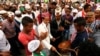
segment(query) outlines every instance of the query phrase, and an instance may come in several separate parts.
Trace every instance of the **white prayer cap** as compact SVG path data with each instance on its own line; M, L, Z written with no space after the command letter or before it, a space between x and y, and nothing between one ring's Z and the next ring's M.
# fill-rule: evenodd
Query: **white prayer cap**
M43 9L48 9L48 5L46 3L42 3L41 6Z
M83 6L80 6L79 9L83 9Z
M19 4L19 6L26 6L23 4Z
M97 6L96 10L100 10L100 6Z
M28 49L30 52L34 52L35 51L39 48L40 44L40 41L38 40L33 40L29 42L28 45Z
M69 8L69 5L65 5L65 8Z
M41 6L39 4L35 4L36 7Z
M4 10L0 10L0 14L4 14L8 12Z
M55 9L55 14L56 16L58 12L60 16L61 14L61 7L59 7Z
M72 12L73 13L78 13L78 10L77 9L73 9Z
M8 17L14 16L14 13L12 12L6 12L8 13Z
M15 13L16 14L21 14L21 11L20 10L16 10Z
M10 5L10 1L8 1L7 0L6 5Z
M31 6L29 4L25 4L25 8L26 10L31 9Z

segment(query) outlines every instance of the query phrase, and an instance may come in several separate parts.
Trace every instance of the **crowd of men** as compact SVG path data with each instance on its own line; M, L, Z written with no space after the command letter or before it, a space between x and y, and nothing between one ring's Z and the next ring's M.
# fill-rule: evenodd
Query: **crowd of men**
M74 50L75 48L75 52L67 52L70 54L67 56L100 56L100 3L90 2L88 3L84 1L82 2L78 2L78 1L73 3L71 2L61 2L59 5L57 2L53 2L45 3L46 2L36 3L32 2L30 3L26 1L21 4L8 3L4 3L0 4L0 56L38 56L60 56L56 53L61 52L58 47L59 44L64 41L70 41L70 48Z

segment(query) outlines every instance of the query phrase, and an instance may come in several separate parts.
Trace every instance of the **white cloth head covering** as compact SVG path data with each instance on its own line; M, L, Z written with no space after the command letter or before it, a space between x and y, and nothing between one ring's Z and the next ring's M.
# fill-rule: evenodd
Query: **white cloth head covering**
M39 4L35 4L36 7L41 6Z
M58 12L60 16L61 14L61 7L59 7L55 9L55 14L56 16Z
M78 10L77 9L73 9L72 12L73 13L78 13Z
M6 12L8 13L8 17L14 16L14 13L12 12Z
M69 5L65 5L65 8L69 8Z
M16 10L15 13L16 14L21 14L21 11L20 10Z
M38 40L33 40L29 42L28 45L28 50L31 52L33 52L37 50L40 45L40 41Z
M41 7L44 9L47 9L48 7L49 6L45 3L41 3Z
M100 10L100 6L97 6L96 10Z
M19 6L26 6L23 4L19 4Z
M4 14L8 12L4 10L0 10L0 14Z
M31 6L29 4L25 4L25 8L26 10L31 9Z

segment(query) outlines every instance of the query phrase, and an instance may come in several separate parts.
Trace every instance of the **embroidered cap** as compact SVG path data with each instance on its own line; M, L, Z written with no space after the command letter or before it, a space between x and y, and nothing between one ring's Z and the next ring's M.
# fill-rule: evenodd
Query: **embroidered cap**
M29 42L28 45L28 50L31 52L33 52L37 50L40 45L40 41L38 40L33 40Z

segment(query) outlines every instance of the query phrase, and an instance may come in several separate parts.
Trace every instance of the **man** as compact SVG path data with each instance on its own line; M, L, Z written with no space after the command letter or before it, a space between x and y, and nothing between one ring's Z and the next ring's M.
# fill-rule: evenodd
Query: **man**
M83 17L79 17L74 20L74 25L77 32L75 37L71 44L71 48L74 49L78 47L81 43L87 41L88 39L88 34L85 28L86 24L86 22L84 18ZM73 54L72 52L72 56L76 56Z
M62 16L63 24L63 26L65 30L63 34L64 35L63 38L64 40L68 40L69 36L69 32L70 34L69 30L73 20L73 16L72 18L71 13L72 9L69 7L65 7L65 12L66 14Z
M51 33L54 38L55 36L56 41L51 43L53 44L56 48L58 48L58 44L62 41L62 34L64 30L64 26L63 28L62 23L63 21L61 19L61 8L57 8L56 10L55 8L55 17L56 15L55 19L50 22Z
M35 30L33 28L33 20L29 17L27 16L23 18L22 21L23 28L21 32L19 34L18 38L19 40L23 45L25 49L25 55L27 56L31 56L33 54L29 52L28 49L28 44L30 41L35 39Z
M38 27L38 31L39 35L41 38L39 39L42 39L42 42L44 46L44 48L47 48L49 50L56 51L56 48L54 46L50 44L50 40L55 41L55 40L52 36L50 32L50 26L49 22L50 22L49 14L47 13L42 13L42 22Z
M35 16L33 12L32 14L32 10L30 5L29 4L25 4L25 7L26 13L21 16L23 17L27 16L33 19L35 19Z
M90 11L91 11L91 5L89 4L85 4L83 8L85 9L81 11L77 14L76 15L74 18L75 19L78 17L85 17L86 13Z
M93 22L92 27L93 27L95 31L94 35L93 35L95 39L95 43L100 47L100 37L99 39L100 35L100 7L97 7L95 11L95 17L97 19Z
M51 19L53 20L55 16L55 11L57 3L55 2L51 2L49 5L49 9L48 7L49 12L51 15Z
M19 47L23 48L23 45L19 42L18 37L20 30L20 25L22 21L22 14L20 10L16 10L15 12L14 23L17 25L15 25L16 37L17 37L16 40L18 43Z
M3 24L2 29L4 32L8 40L11 45L11 52L13 56L17 56L19 53L18 47L16 41L16 35L15 28L14 17L14 13L12 12L8 12L8 18L4 20L2 24Z

